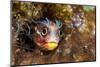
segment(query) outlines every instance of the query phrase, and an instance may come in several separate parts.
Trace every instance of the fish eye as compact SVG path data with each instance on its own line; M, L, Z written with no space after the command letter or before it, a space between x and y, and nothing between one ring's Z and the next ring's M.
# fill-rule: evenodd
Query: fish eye
M42 37L43 36L47 35L47 28L43 28L41 32Z
M63 35L63 31L59 30L59 31L58 33L61 38Z

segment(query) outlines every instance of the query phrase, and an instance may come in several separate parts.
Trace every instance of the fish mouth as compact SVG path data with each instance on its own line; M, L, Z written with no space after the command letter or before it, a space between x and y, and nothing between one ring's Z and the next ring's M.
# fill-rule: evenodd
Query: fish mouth
M55 49L56 47L57 49L58 43L54 42L47 42L44 46L46 49L51 51Z

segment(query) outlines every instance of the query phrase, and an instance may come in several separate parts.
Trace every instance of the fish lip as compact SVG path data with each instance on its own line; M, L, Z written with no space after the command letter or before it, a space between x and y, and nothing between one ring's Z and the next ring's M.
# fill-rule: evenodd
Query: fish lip
M42 46L38 45L41 49L42 50L51 51L55 50L58 46L58 43L54 41L50 41L52 42L47 42ZM48 47L48 43L52 43L56 44L56 46L52 48Z
M53 42L47 42L44 46L44 48L51 51L57 48L58 44L59 43L55 42L51 41ZM53 48L50 48L49 46L49 49L47 44L49 43L53 43L57 44L57 46Z
M46 42L49 43L58 43L53 41L52 41L50 42Z

